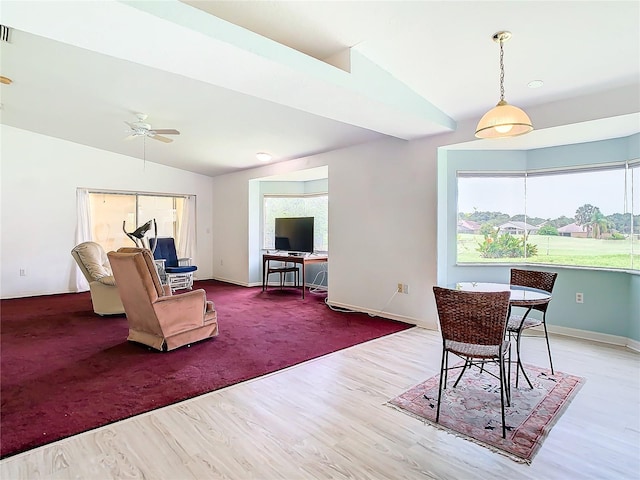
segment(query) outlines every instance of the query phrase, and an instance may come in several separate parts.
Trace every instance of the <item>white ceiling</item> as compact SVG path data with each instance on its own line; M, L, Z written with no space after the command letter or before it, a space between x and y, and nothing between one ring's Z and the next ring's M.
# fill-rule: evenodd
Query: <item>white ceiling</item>
M490 39L493 33L504 28L513 32L513 39L505 44L505 93L508 101L525 109L565 98L599 94L619 86L640 85L640 2L462 1L253 1L41 2L0 0L0 23L13 28L10 42L0 44L0 75L12 78L12 85L1 85L1 123L110 151L213 176L260 165L254 153L266 150L279 162L390 136L411 139L452 131L460 121L478 118L499 100L498 46ZM153 128L177 128L182 134L169 144L138 138L127 142L125 121L134 121L136 112L146 113ZM640 131L638 114L608 122L606 130L611 138ZM557 135L538 131L516 140L519 149L557 143ZM563 138L573 133L582 141L593 139L586 125L564 127ZM538 78L546 82L541 89L528 89L527 83ZM482 148L484 144L471 138L465 148Z

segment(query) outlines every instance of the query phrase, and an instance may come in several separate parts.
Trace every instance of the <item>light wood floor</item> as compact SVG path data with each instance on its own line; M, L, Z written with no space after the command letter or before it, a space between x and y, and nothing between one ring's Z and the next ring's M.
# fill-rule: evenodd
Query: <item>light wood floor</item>
M385 405L388 400L439 371L441 341L437 332L416 328L335 353L289 369L45 446L1 461L0 478L9 479L279 479L554 479L640 479L640 355L626 349L558 336L551 338L556 369L584 377L588 380L554 428L529 467L473 443L434 428ZM542 338L525 339L524 362L546 366L546 351Z

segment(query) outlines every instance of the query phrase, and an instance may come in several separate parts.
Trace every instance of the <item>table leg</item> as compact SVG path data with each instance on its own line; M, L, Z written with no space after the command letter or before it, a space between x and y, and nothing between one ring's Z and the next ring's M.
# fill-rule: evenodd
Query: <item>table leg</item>
M520 342L522 334L523 329L522 327L527 317L531 310L531 306L526 312L523 317L521 321L520 327L517 334L516 341L517 358L516 379L516 388L518 388L519 372L521 370L524 377L528 384L531 389L533 389L532 383L530 381L526 373L521 360L520 351Z
M266 279L266 275L267 269L266 267L268 260L263 259L263 276L262 289L263 293L265 291Z
M305 265L304 261L300 264L302 265L301 270L302 268L302 299L304 299L305 295Z

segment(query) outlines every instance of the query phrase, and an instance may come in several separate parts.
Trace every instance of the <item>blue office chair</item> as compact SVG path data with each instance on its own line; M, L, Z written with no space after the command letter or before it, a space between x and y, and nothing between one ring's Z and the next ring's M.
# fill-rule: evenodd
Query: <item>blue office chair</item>
M162 237L158 238L149 238L150 248L157 266L159 275L163 283L169 285L172 291L180 289L191 289L193 285L193 272L197 271L197 266L191 265L191 258L178 258L176 251L174 239L170 237Z

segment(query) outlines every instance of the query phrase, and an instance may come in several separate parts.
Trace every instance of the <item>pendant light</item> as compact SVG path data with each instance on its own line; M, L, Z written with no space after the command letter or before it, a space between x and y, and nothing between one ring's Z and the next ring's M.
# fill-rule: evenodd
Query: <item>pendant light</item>
M479 138L496 138L517 136L531 132L533 128L531 121L526 113L519 108L508 104L504 99L504 81L503 44L511 38L511 32L505 31L501 31L493 34L493 40L500 45L500 100L496 106L489 111L483 116L478 124L476 131L475 136Z

